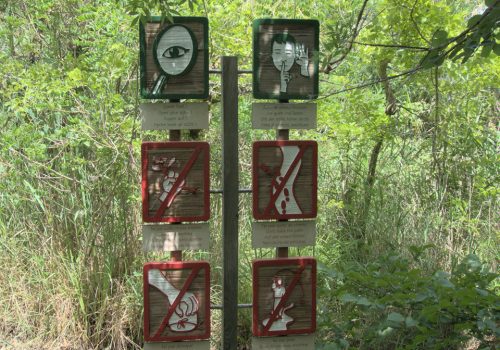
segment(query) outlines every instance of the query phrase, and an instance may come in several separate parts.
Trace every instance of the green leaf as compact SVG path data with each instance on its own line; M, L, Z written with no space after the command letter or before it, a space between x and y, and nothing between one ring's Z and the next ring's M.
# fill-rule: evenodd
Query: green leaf
M405 320L405 323L406 327L414 327L418 325L418 321L414 319L410 316L407 316Z
M392 312L388 315L387 320L387 321L398 325L402 324L405 320L405 317L399 313L395 312Z
M472 27L472 26L476 25L477 22L481 19L482 15L475 15L473 16L468 20L467 25L468 27Z
M431 40L431 43L432 47L437 47L444 46L448 41L448 33L445 31L440 29L435 32Z
M372 304L367 298L360 296L355 296L351 294L348 293L341 296L340 299L342 302L347 303L351 302L357 304L357 305L368 306L372 305Z
M493 51L496 55L500 55L500 45L499 43L495 43L493 46Z

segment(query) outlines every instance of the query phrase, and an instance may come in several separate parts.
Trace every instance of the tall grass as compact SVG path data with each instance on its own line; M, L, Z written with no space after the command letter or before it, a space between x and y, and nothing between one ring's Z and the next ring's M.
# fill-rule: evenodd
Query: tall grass
M15 37L21 49L31 52L32 41L42 46L39 57L30 58L13 54L0 42L0 126L0 318L0 349L140 349L142 345L142 266L145 262L169 259L169 253L142 253L141 240L140 191L140 144L142 140L166 140L166 132L141 132L138 118L137 61L137 39L128 26L129 18L112 2L95 6L89 0L75 10L70 2L55 1L53 11L64 15L54 28L46 28L42 18L33 26L31 17L16 7L22 31ZM348 261L367 262L388 251L406 252L409 246L432 243L435 248L427 251L421 267L452 269L460 255L475 251L494 266L498 250L498 194L497 143L488 140L495 137L491 111L484 106L494 106L482 93L467 100L450 92L449 99L459 106L447 112L449 139L433 139L429 136L435 125L425 126L421 120L401 110L398 125L388 127L389 135L380 154L369 212L364 212L366 174L375 132L365 126L365 110L382 109L383 93L375 88L359 93L346 94L341 100L319 100L319 126L315 131L292 131L290 139L316 139L319 143L319 157L317 239L316 247L290 248L290 256L314 255L323 266L339 266ZM240 194L239 267L239 303L251 303L251 260L275 256L273 249L251 249L251 194ZM239 122L240 188L251 187L251 145L254 140L275 139L274 131L251 130L251 78L242 75ZM184 252L185 259L208 260L211 265L211 304L222 305L222 261L221 194L211 196L210 249L206 252ZM211 144L211 187L221 189L220 78L211 76L211 127L200 135ZM331 339L331 325L341 317L342 308L325 288L318 297L319 341ZM239 339L242 348L250 342L251 309L240 309L238 321ZM212 347L220 348L222 336L222 311L212 310ZM366 223L366 236L359 240L360 218ZM425 91L425 83L415 83L412 89ZM32 11L41 11L34 0L28 3ZM446 152L433 152L435 140ZM409 94L406 105L411 105L417 97ZM48 43L41 41L39 30L46 35ZM476 121L466 112L471 110L478 116ZM0 21L0 29L10 32L6 25ZM250 62L247 51L241 62ZM428 123L427 111L420 118ZM436 163L446 171L436 172Z

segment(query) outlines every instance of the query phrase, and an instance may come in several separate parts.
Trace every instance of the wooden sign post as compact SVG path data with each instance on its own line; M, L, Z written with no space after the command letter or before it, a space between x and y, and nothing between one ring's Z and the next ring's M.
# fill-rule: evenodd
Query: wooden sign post
M149 222L207 221L210 215L209 206L209 144L205 142L148 142L142 144L142 185L143 207L143 221Z
M143 275L144 283L144 335L145 341L150 342L209 339L210 335L210 268L208 262L182 262L148 263L144 265Z
M161 17L153 17L151 21L140 25L141 98L153 99L208 98L208 19L203 17L173 17L173 23L161 22Z
M313 141L256 141L253 146L252 174L253 178L253 215L255 219L270 219L281 220L301 218L316 218L317 208L317 143Z
M261 260L254 260L253 265L253 335L258 336L266 336L314 333L316 326L316 259L302 257L300 258L292 258Z
M315 20L265 19L254 20L253 27L253 93L255 98L288 100L293 99L315 99L318 95L319 43L319 22Z

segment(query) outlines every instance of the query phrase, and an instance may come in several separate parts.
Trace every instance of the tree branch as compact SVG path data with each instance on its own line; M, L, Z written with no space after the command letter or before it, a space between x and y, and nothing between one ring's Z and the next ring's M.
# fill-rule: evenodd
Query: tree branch
M429 51L429 48L417 46L402 45L392 44L384 44L370 43L366 43L358 42L354 41L353 44L361 45L365 46L378 47L390 48L403 49L408 49L424 51Z
M382 78L359 84L351 87L340 90L334 91L323 96L318 98L319 99L323 99L339 94L350 91L367 87L398 78L408 75L414 74L416 72L424 68L420 65L416 67L398 74L386 77L387 78Z
M424 37L418 25L413 16L414 11L418 0L415 0L415 1L410 12L410 18L414 25L417 32L422 39L430 46L431 44L431 42Z
M363 16L368 0L364 0L362 7L359 13L358 14L357 20L352 37L348 44L348 46L345 52L337 59L329 63L326 67L324 71L324 73L328 74L333 70L335 65L337 66L345 59L352 49L354 41L358 35L360 30L359 27L362 20Z

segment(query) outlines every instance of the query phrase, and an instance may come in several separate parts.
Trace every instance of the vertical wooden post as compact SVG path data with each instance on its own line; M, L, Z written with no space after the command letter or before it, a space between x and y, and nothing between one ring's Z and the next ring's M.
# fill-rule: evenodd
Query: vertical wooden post
M237 350L237 342L238 266L238 206L239 202L238 193L238 116L238 80L237 57L225 56L221 58L222 74L222 147L223 169L223 201L222 205L223 217L222 235L223 239L223 350Z
M181 139L181 130L169 130L169 141L180 141ZM172 251L170 255L172 261L182 261L182 251ZM170 100L171 103L175 103L179 102L179 100Z
M277 129L276 132L276 139L279 140L289 140L289 129ZM277 247L276 250L276 257L280 258L284 258L288 257L288 247ZM278 102L283 103L288 103L288 100L281 100Z

